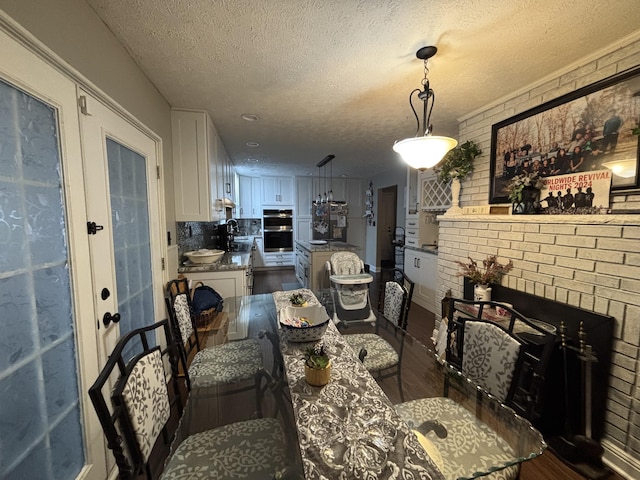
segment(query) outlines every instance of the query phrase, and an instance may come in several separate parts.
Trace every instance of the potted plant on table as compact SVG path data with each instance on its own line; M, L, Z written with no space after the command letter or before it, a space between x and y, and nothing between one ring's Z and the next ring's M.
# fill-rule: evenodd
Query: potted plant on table
M465 263L461 261L455 261L462 269L457 275L464 276L474 283L474 301L491 301L491 289L490 285L500 282L502 276L513 268L513 263L511 259L507 264L500 264L495 255L489 255L482 263L484 269L480 268L477 262L468 257L469 262Z
M305 369L305 378L308 383L313 386L323 386L327 384L330 379L331 361L322 343L317 343L316 345L310 346L304 351Z
M303 294L299 293L293 293L289 298L289 300L292 306L299 307L304 307L308 305L308 303Z
M460 181L473 171L475 158L480 155L482 151L475 142L468 140L450 151L445 155L443 159L434 169L438 176L439 180L443 183L451 182L452 205L446 214L459 214L462 212L459 206Z

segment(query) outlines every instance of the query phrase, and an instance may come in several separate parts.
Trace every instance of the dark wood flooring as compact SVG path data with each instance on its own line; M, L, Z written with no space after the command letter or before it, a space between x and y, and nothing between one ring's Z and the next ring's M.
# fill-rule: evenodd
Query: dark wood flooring
M523 464L519 480L590 480L571 468L551 452L547 450L538 458L528 461ZM408 325L408 331L412 336L428 346L433 346L431 338L435 320L434 314L414 303L410 310ZM282 284L297 282L293 269L284 269L282 270L266 270L254 272L254 294L268 293L282 289ZM400 402L396 379L389 378L380 383L392 402ZM421 377L417 371L411 372L411 363L404 361L403 366L403 383ZM379 282L374 281L371 288L371 298L376 300ZM606 480L625 480L622 476L612 472Z

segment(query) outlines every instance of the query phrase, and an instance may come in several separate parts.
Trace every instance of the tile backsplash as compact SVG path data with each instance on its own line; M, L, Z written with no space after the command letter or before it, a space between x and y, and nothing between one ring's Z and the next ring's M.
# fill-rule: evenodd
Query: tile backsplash
M220 222L176 222L176 229L179 259L186 252L203 248L210 249L220 248L217 235L217 227ZM238 231L237 236L261 235L261 219L238 219Z

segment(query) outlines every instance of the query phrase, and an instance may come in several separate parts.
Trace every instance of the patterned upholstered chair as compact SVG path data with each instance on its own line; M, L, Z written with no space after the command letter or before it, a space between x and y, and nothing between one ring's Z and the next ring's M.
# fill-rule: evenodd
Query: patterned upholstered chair
M255 339L243 339L200 349L197 329L195 328L191 311L191 302L187 278L181 278L168 282L166 300L168 313L175 336L180 358L186 378L188 388L207 389L220 395L232 394L252 389L256 390L256 404L258 416L262 416L261 398L271 376L264 370L260 343ZM187 360L192 357L191 363Z
M173 440L175 433L170 427L182 413L183 406L178 383L177 354L168 320L164 320L153 325L132 331L121 338L95 383L88 391L106 436L108 446L114 454L120 479L134 479L144 472L148 480L158 477L152 473L149 460L154 449L160 436L167 447ZM276 473L286 468L288 461L284 432L276 418L264 418L235 423L193 434L182 441L165 464L162 478L274 478ZM170 395L167 383L168 377L174 395ZM170 365L171 376L165 369L165 365ZM155 344L168 346L163 349Z
M534 416L539 393L539 388L555 342L555 335L510 308L505 327L490 321L482 320L482 309L495 305L491 302L472 302L451 298L447 321L448 325L446 351L447 362L502 403L509 405L526 419ZM446 376L445 381L445 397L420 399L396 405L397 412L414 428L427 436L446 460L443 467L444 477L454 479L470 472L487 472L488 467L503 459L505 468L483 477L492 480L509 480L519 477L519 465L508 466L513 457L513 449L486 425L475 418L473 414L459 404L447 398L449 390L455 386Z
M346 330L344 337L347 342L359 356L367 370L380 380L393 376L397 376L400 396L403 402L404 398L402 386L401 369L405 335L414 287L414 283L399 269L392 269L391 274L391 280L383 282L378 307L383 316L376 321L375 333L359 333L349 334ZM379 333L382 328L387 334L386 339ZM390 339L395 346L391 344Z

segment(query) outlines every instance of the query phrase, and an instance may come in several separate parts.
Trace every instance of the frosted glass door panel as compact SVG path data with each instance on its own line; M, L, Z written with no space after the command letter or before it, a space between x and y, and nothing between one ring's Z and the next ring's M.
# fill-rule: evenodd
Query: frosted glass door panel
M62 186L58 120L56 109L0 80L0 329L0 478L71 479L76 477L85 463L78 384L73 309L68 260L66 221Z
M121 315L120 328L121 334L154 322L153 281L151 267L151 243L149 229L149 221L146 166L146 158L114 140L106 138L110 193L118 305L118 311Z

